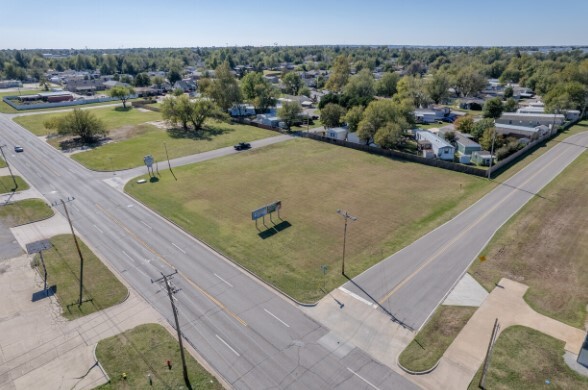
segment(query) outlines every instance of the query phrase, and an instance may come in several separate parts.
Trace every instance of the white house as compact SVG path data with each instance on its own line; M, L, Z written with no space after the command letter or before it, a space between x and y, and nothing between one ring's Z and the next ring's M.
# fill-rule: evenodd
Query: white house
M416 141L428 141L436 157L443 160L453 161L455 153L455 148L449 143L443 139L432 133L428 131L422 130L416 130Z
M336 127L338 128L327 128L325 136L329 138L341 140L346 140L347 136L347 129L340 127Z
M565 120L564 114L551 114L529 113L503 113L500 118L496 119L496 124L500 124L520 126L533 127L543 125L555 127L562 125Z
M256 115L256 112L254 106L249 104L236 104L231 107L228 111L231 116L236 117L247 116L251 116Z
M522 126L501 124L497 123L496 126L496 130L498 134L507 135L518 137L528 138L533 140L549 134L551 130L551 125L549 126L542 125L533 127Z

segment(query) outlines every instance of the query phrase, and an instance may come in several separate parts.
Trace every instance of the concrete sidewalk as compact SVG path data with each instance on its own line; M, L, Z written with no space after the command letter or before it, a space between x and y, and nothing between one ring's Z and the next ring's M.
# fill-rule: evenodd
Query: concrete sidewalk
M493 290L446 351L436 369L429 374L412 377L412 380L427 389L466 389L483 362L491 335L495 319L498 318L502 331L513 325L520 325L532 328L565 342L565 350L577 355L587 332L570 326L540 314L531 309L523 298L529 286L507 279L502 279L497 287Z

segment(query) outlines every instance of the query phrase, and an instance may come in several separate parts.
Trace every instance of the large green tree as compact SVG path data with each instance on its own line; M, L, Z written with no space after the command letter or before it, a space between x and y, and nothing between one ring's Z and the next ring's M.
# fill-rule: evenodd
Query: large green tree
M295 101L290 102L286 100L279 109L277 113L278 117L284 121L290 127L299 117L302 112L302 107L299 102Z
M257 110L264 112L276 103L276 97L279 96L279 92L268 80L264 78L262 74L257 72L249 72L241 80L241 88L243 96L245 99L253 104Z
M477 70L471 66L464 68L460 69L453 79L452 83L454 88L459 95L466 97L473 96L482 91L487 84L487 79Z
M106 136L107 132L104 122L88 110L82 110L77 108L65 115L51 119L45 122L44 125L47 129L56 129L59 135L72 135L79 136L84 143L93 143L100 137Z
M418 108L426 107L431 101L425 89L425 81L419 76L404 76L399 82L397 86L398 92L395 96L396 101L401 101L406 100Z
M449 77L445 73L441 72L437 72L429 79L425 80L425 90L429 97L435 104L439 104L447 99L449 95L449 90L450 84Z
M295 72L288 72L283 78L282 76L282 81L284 84L288 93L297 96L299 92L303 86L302 78Z
M502 101L498 96L493 98L489 99L485 102L483 109L483 116L486 118L498 119L501 116L504 109Z
M392 97L397 91L397 84L400 78L400 77L397 73L389 72L385 72L380 79L376 82L375 89L378 96L388 97Z
M346 113L345 109L341 106L333 103L329 103L322 109L320 113L321 113L320 118L325 128L330 128L339 126L343 117Z
M111 97L117 98L121 100L123 104L123 108L127 109L126 108L126 103L131 97L135 92L133 88L129 86L119 85L112 88L111 88L109 92Z
M369 69L363 69L355 75L351 76L348 82L344 88L344 93L351 99L363 99L365 98L370 99L374 96L375 92L375 83L374 78L372 74Z
M215 101L220 108L225 112L236 103L241 102L242 98L240 89L236 79L232 73L228 62L225 61L215 69L215 78L210 81L210 83L203 92L206 95Z
M193 131L201 130L203 125L207 119L211 118L219 120L226 119L226 113L222 111L214 102L208 99L198 99L192 102L186 94L176 97L169 97L165 99L162 105L162 117L174 126L181 125L183 130L190 131L189 123L193 126Z
M330 72L328 81L325 85L325 88L336 93L341 92L347 83L348 79L349 79L350 69L349 61L345 55L339 55L335 60Z
M378 132L382 131L386 133L386 138L391 129L400 127L403 131L409 129L413 120L412 107L402 102L387 100L375 100L370 103L363 113L363 117L358 126L357 134L359 138L367 144L374 140Z
M363 117L363 113L364 109L363 106L352 106L347 112L344 118L344 120L347 124L349 131L353 132L357 131L359 123L360 123Z

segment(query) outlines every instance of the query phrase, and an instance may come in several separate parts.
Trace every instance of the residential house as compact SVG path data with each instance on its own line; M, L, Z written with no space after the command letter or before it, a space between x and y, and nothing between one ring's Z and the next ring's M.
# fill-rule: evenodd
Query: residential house
M348 130L342 127L338 127L336 128L328 128L327 127L325 136L329 138L340 140L346 140L347 136Z
M469 164L471 160L471 156L474 152L481 151L482 149L481 145L477 143L462 133L455 131L456 138L455 142L457 149L457 155L459 162L465 164Z
M173 89L180 89L186 93L188 93L196 91L197 87L196 83L193 80L189 79L181 79L183 80L179 80L174 83Z
M482 110L485 102L484 99L476 98L464 98L459 100L459 108L469 110Z
M489 166L493 156L491 154L489 151L485 151L481 150L483 151L474 151L471 156L471 163L473 163L480 166Z
M416 109L414 112L415 119L417 123L433 123L442 119L450 115L451 109L447 107L439 106L435 106L425 109Z
M549 126L556 128L562 125L565 120L565 116L561 114L551 114L529 113L503 113L500 118L496 119L496 124L500 124L520 126L534 127L542 125Z
M455 148L449 143L443 139L432 133L428 131L424 130L415 130L416 138L417 142L420 140L424 140L429 142L432 150L435 156L440 159L443 160L453 161L455 153Z
M256 115L256 112L254 106L249 104L236 104L228 110L229 114L234 117L238 117L251 116Z
M496 123L495 127L497 133L507 136L513 136L519 138L528 138L532 140L537 139L541 137L549 134L552 130L551 123L549 126L541 125L533 127L514 125L502 124Z

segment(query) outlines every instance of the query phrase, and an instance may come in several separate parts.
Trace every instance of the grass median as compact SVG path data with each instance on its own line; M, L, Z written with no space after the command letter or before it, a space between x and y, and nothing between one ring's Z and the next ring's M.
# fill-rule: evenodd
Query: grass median
M588 202L588 187L584 176L588 169L588 152L581 155L556 178L518 212L511 220L500 229L482 253L488 259L483 262L476 261L468 272L489 291L504 277L518 281L530 286L524 298L534 310L568 324L580 328L584 326L588 301L588 227L586 209Z
M29 189L29 185L19 176L14 176L14 180L12 176L0 176L0 194L3 194L16 191L21 191ZM14 185L16 181L16 186Z
M0 205L0 217L8 226L13 227L30 223L46 219L54 215L53 210L43 201L39 199L27 199L7 204Z
M156 324L145 324L99 342L96 349L96 353L98 360L110 377L110 383L98 387L97 390L131 389L177 389L185 387L178 343L165 328ZM193 389L223 389L217 380L193 359L191 355L186 352L186 363L190 382ZM170 370L166 363L167 359L173 364ZM122 373L126 373L126 379L122 379Z
M128 290L78 237L78 242L83 256L84 262L83 299L92 299L88 302L84 302L81 306L76 305L79 300L79 286L80 260L72 235L60 235L51 238L52 248L48 250L42 251L48 274L48 286L56 286L56 294L64 316L71 320L104 309L122 302L126 298ZM34 263L37 267L38 272L42 275L43 271L37 254Z
M588 379L569 368L563 360L564 348L565 343L532 329L520 326L514 326L506 329L501 333L494 347L490 366L485 381L485 388L490 389L541 389L545 388L570 389L588 388ZM478 388L482 372L481 367L468 388L473 390Z
M295 139L289 141L189 166L174 169L177 181L167 171L162 171L160 180L156 183L138 184L134 180L126 186L127 192L270 283L299 300L307 302L316 300L325 294L319 289L325 284L328 291L345 281L340 275L344 221L336 211L342 208L360 219L348 224L346 247L346 274L353 277L454 216L483 195L493 185L480 178L402 161L397 161L306 139ZM282 200L281 220L276 213L256 223L251 219L251 211L276 200ZM321 265L328 265L329 271L323 276Z
M476 307L449 306L441 305L408 346L403 350L399 357L399 363L406 369L416 372L421 372L433 368L477 309Z

